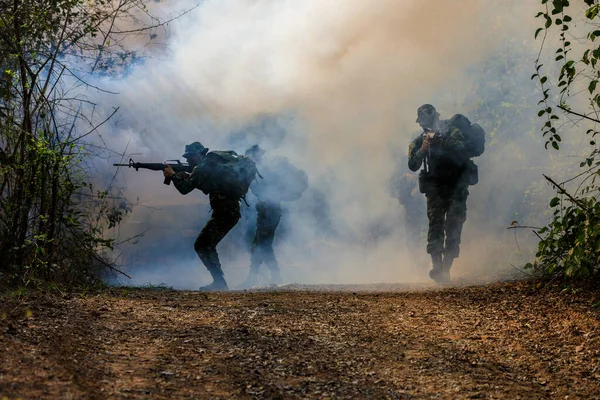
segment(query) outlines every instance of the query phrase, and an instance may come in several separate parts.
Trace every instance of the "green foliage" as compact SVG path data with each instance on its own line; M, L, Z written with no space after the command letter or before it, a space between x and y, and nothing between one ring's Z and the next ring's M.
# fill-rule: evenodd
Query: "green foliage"
M545 120L542 130L547 146L560 151L564 133L560 130L565 126L564 118L574 119L579 131L588 137L589 148L583 148L583 160L579 164L580 172L558 183L546 176L559 195L550 199L549 206L553 211L551 223L536 232L540 238L536 263L525 265L545 276L560 274L570 277L600 277L600 213L599 188L597 182L600 162L595 137L598 133L597 126L600 122L596 117L600 108L600 95L598 91L600 50L595 42L600 35L598 28L600 5L598 0L584 0L585 8L573 8L568 0L540 0L545 9L537 14L536 18L542 18L543 26L537 29L534 36L542 39L540 55L547 48L553 49L554 60L560 67L558 74L544 75L541 61L536 59L536 73L530 78L537 79L542 90L542 98L538 104L542 106L537 115ZM559 29L558 41L554 50L548 42L550 29ZM579 14L576 19L584 22L575 27L571 14ZM557 104L552 104L552 91L556 91L558 96ZM586 124L591 127L584 131L579 127ZM570 104L575 104L580 110L573 110ZM581 98L583 93L586 98L583 103ZM567 184L574 188L568 191Z
M550 224L537 232L542 238L539 245L537 256L541 261L542 265L536 265L539 271L549 275L557 273L563 273L568 277L582 277L597 276L599 272L600 258L600 203L591 198L581 199L579 204L565 205L559 196L550 200L550 205L554 210L554 217Z
M136 59L136 53L121 45L127 34L114 29L118 22L128 24L135 19L135 11L148 15L142 0L121 0L118 7L111 1L63 0L44 1L28 0L10 2L0 1L3 11L0 15L0 260L0 282L26 286L51 281L80 283L96 282L99 270L112 265L105 255L115 245L110 233L131 210L131 206L110 182L94 182L86 162L94 158L101 149L95 148L93 154L84 139L103 123L94 121L94 106L78 95L73 96L74 84L86 87L85 72L116 73ZM86 104L92 109L86 113Z

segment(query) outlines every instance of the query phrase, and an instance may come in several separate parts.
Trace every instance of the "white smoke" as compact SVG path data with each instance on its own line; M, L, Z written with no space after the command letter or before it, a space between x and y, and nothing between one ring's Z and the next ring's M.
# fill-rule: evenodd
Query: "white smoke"
M388 193L387 181L398 160L396 148L406 149L419 128L414 122L418 105L433 102L446 117L462 110L444 94L472 81L467 68L495 51L499 30L523 43L533 35L529 27L533 14L527 2L442 1L432 0L380 0L372 3L356 0L305 0L301 2L266 0L208 0L169 26L163 45L155 47L148 61L135 67L127 77L101 81L102 86L120 95L98 95L97 103L121 109L110 127L111 148L136 155L140 162L179 158L185 144L199 140L208 148L242 151L261 135L243 133L266 117L276 121L286 131L284 139L269 140L267 134L259 144L265 149L285 155L307 172L312 186L324 194L334 235L323 235L299 208L306 207L306 199L288 205L286 241L278 242L277 250L286 280L300 282L367 282L425 280L427 268L414 265L426 250L404 248L403 211ZM207 203L199 192L183 197L172 188L160 184L162 178L155 173L125 170L120 173L127 185L129 198L141 198L148 205ZM164 2L154 4L150 10L168 16L194 3ZM238 267L223 266L227 276L244 277L246 257L242 253ZM221 258L237 260L228 250ZM162 210L153 217L169 219ZM391 231L375 241L379 231ZM203 270L198 259L190 264ZM470 190L474 197L479 187ZM144 247L144 237L137 246Z

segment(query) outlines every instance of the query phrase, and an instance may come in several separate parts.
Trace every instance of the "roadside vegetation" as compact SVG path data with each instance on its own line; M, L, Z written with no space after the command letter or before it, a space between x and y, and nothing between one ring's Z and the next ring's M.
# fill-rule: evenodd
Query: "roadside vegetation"
M94 174L94 161L110 152L103 142L90 140L98 128L119 111L115 109L106 117L95 112L97 106L84 95L86 90L103 91L94 85L94 77L124 74L128 67L142 58L142 54L124 43L135 34L139 43L146 44L155 38L157 29L167 23L152 17L142 0L95 1L75 0L0 0L0 260L0 284L15 287L36 287L40 285L86 285L98 283L100 274L108 269L116 271L114 260L108 257L116 242L111 232L131 209L131 205L114 184L114 178L101 178ZM122 31L121 26L136 26L133 30Z
M531 78L538 81L543 94L538 104L540 108L537 115L544 120L542 132L548 151L569 151L578 158L579 171L559 179L545 173L544 177L557 192L548 203L553 213L552 220L548 225L535 230L539 238L538 250L535 261L526 266L545 278L565 277L571 279L597 279L600 275L600 211L599 186L600 162L598 145L600 97L597 87L600 80L600 49L596 40L600 35L600 3L596 0L584 0L585 8L578 3L572 4L567 0L541 0L542 9L537 15L542 25L535 31L535 36L540 42L540 56L536 62L536 71ZM580 141L581 145L576 151L563 149L566 126L573 137L567 137L571 142ZM542 63L542 57L548 58L547 54L551 56L547 66Z

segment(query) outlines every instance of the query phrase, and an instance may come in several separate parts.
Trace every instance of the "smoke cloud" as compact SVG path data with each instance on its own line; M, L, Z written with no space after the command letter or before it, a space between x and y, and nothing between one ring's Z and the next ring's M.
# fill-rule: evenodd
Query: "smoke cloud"
M473 67L494 56L508 40L533 65L536 48L532 41L536 2L518 1L487 2L478 0L381 0L373 3L356 0L307 0L300 2L263 0L200 1L151 3L150 11L166 17L197 4L192 11L170 24L157 45L147 49L150 57L121 78L104 78L97 84L119 95L93 94L96 102L107 107L107 115L117 106L120 111L101 134L110 138L110 147L140 161L161 161L180 157L186 144L198 140L211 149L232 149L241 153L255 142L270 152L284 155L309 174L310 188L299 201L287 204L275 244L285 282L306 283L427 282L428 261L424 245L419 249L405 247L404 209L389 195L388 181L398 163L404 163L409 143L420 130L415 122L417 106L432 102L445 118L460 112L482 125L488 134L487 152L479 159L481 182L470 190L468 218L463 231L463 251L455 265L456 275L464 280L487 274L516 261L512 255L507 258L506 247L518 246L505 230L526 187L536 179L529 176L514 184L498 177L506 177L515 163L526 168L505 146L509 138L489 124L494 116L468 114L480 100L469 96L485 78L474 74ZM183 197L173 188L161 184L162 176L148 171L122 170L118 176L130 199L138 199L138 206L118 232L120 239L150 229L134 246L121 248L130 258L135 283L162 283L179 288L194 288L211 280L193 251L193 240L208 217L207 199L198 191ZM252 208L247 208L241 222L218 247L226 277L234 283L243 279L249 263L246 229L251 229ZM517 76L500 75L493 77L501 86L506 79L530 94L536 91L528 69ZM535 132L535 126L515 109L514 119L525 121L524 132ZM492 99L500 108L502 101L511 99L512 93L500 93ZM512 185L520 190L501 190L498 185Z

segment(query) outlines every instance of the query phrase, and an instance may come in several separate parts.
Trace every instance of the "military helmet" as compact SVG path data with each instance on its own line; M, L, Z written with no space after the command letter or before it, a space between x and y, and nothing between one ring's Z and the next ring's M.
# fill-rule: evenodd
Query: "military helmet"
M430 104L425 104L421 106L420 106L417 111L417 118L416 123L422 122L425 120L431 120L436 114L439 118L439 112L438 114L434 106Z
M265 154L265 150L260 147L260 146L256 144L248 148L245 152L245 156L248 156L258 158Z
M182 157L187 158L200 154L204 155L205 154L209 151L209 149L205 147L199 142L194 142L190 144L185 146L185 151Z

